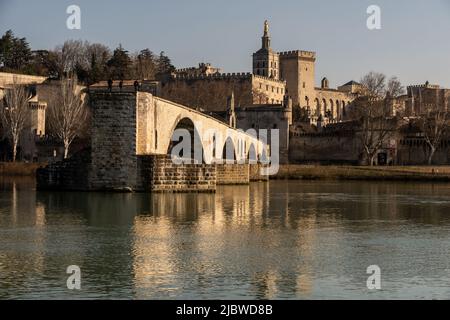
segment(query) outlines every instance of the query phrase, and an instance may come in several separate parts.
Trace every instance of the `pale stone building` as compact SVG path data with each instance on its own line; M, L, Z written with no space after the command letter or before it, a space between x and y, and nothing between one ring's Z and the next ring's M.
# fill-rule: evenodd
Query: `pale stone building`
M28 123L26 129L21 135L20 142L20 147L23 158L30 160L38 156L35 141L46 134L46 115L47 103L40 100L37 91L37 87L46 81L45 77L32 76L26 75L7 73L0 72L0 103L3 103L5 91L14 83L27 86L27 87L30 92L31 98L29 101L29 108L30 110ZM2 132L0 136L4 136Z
M437 109L442 111L450 109L450 89L446 89L442 88L438 85L432 85L427 82L422 85L413 85L407 87L407 96L405 99L405 110L406 116L420 116L424 114L437 108Z
M234 92L237 106L261 105L265 106L269 104L278 105L283 104L285 94L292 98L293 108L303 108L308 110L311 124L316 124L319 119L324 124L341 121L347 105L355 99L359 92L357 83L352 81L336 89L330 88L328 79L324 78L320 87L316 86L315 72L316 52L295 50L296 51L277 52L272 49L269 27L269 23L265 21L261 44L261 48L253 54L252 73L234 73L222 74L219 68L213 67L209 64L200 64L198 68L177 69L171 77L162 84L162 97L205 111L215 112L226 111L226 97Z

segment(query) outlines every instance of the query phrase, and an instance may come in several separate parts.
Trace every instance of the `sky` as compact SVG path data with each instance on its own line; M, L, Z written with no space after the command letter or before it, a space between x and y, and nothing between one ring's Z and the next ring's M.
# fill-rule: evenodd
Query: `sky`
M69 39L79 39L102 43L114 48L121 44L132 53L148 47L156 53L164 50L178 68L196 66L200 62L208 62L220 68L225 72L251 72L252 53L260 48L264 20L269 20L273 49L277 51L304 50L317 52L316 75L317 85L325 75L333 88L352 80L358 80L369 71L383 72L388 76L397 76L405 86L428 82L450 88L450 0L321 0L161 0L41 0L37 1L19 0L0 0L0 34L12 29L17 36L26 37L33 49L51 49ZM69 30L66 26L67 15L66 10L69 5L78 5L81 10L81 30ZM381 30L368 30L366 23L368 16L367 12L368 5L378 5L381 9Z

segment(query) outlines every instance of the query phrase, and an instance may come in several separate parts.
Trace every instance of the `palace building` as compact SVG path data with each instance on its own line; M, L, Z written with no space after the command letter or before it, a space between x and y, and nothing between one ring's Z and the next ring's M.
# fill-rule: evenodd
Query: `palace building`
M162 85L162 97L199 109L209 112L219 112L226 111L226 99L233 91L237 106L254 106L281 105L286 95L292 98L293 108L302 108L307 110L311 124L316 124L319 119L324 124L342 121L346 106L356 98L360 87L358 83L351 81L336 89L330 88L328 79L323 77L320 87L316 86L316 76L315 71L316 53L311 51L291 51L279 52L272 50L269 23L265 21L261 44L261 48L253 54L252 73L222 73L219 69L203 63L197 68L177 69Z

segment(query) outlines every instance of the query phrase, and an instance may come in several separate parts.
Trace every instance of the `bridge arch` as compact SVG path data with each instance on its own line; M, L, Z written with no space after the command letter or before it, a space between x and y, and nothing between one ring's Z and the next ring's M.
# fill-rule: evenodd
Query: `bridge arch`
M170 131L171 132L169 144L166 154L178 157L178 158L195 160L196 162L203 163L204 161L204 151L202 139L200 133L196 127L194 122L191 118L187 117L182 117L180 114L176 119ZM183 140L189 137L189 142ZM186 148L180 148L180 144L184 144L182 145ZM187 133L189 136L185 136Z
M232 162L234 163L237 159L237 151L235 143L231 137L228 137L225 141L222 150L222 159L226 161L227 162Z
M254 144L252 143L249 148L247 156L247 158L250 164L256 164L258 161L258 156L257 151Z

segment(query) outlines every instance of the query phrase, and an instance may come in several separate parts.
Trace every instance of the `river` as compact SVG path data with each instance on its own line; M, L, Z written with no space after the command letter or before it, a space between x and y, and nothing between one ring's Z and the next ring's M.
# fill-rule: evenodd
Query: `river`
M408 299L450 299L450 184L371 182L277 181L240 186L220 187L216 194L127 194L36 192L33 179L10 179L0 178L0 299ZM77 265L81 271L81 290L68 290L67 285L67 266ZM369 290L367 286L367 268L373 265L380 267L381 290Z

